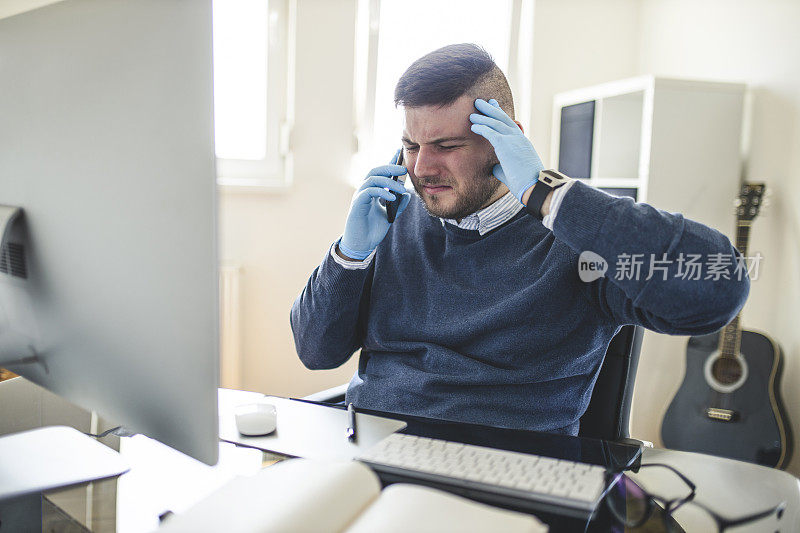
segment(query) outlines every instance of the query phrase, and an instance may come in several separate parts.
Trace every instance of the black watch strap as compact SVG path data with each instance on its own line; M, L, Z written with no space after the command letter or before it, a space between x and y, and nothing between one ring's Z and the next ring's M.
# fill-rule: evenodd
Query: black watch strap
M554 170L542 170L528 200L526 207L527 212L540 220L544 218L541 213L541 209L549 193L554 190L564 185L570 178Z

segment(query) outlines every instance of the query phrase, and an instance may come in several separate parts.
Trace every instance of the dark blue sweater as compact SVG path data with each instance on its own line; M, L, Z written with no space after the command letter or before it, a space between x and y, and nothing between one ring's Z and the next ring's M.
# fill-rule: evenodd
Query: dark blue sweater
M739 256L725 235L698 223L631 200L609 196L578 181L563 198L552 232L523 210L502 226L482 236L430 217L416 195L379 246L369 269L346 270L327 255L293 305L290 320L299 357L309 369L328 369L342 365L360 347L359 369L348 387L347 400L359 407L499 426L577 434L579 418L586 409L607 345L622 324L637 324L662 333L692 335L714 332L732 319L747 299L749 279L738 280L730 266L729 280L676 278L679 254L727 254ZM588 249L608 260L609 273L589 284L579 280L578 254ZM640 279L613 279L618 254L645 254ZM664 252L671 261L666 281L660 271L647 281L650 253L660 260Z

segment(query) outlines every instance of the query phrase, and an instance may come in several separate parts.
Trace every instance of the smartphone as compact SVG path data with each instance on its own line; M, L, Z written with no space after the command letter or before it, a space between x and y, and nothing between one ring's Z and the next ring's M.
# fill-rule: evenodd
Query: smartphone
M389 223L393 223L396 217L402 198L400 195L396 195L397 199L393 201L387 202L386 206L387 212L387 219ZM394 163L398 165L403 165L403 149L401 148L396 162ZM402 180L397 176L393 176L392 179L399 182L404 183L404 180Z

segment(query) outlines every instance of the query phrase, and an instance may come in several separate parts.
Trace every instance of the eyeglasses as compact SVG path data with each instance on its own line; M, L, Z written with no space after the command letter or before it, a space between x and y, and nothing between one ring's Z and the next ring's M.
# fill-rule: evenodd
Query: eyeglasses
M690 523L696 526L696 531L711 532L722 532L729 528L746 524L774 515L780 520L786 507L785 502L763 511L733 519L723 517L704 505L694 501L696 493L696 487L688 478L670 465L655 463L641 465L640 468L664 468L676 475L687 487L686 494L680 497L668 499L649 493L624 474L625 469L607 472L605 497L607 505L614 517L628 528L634 528L647 523L659 503L665 530L670 533L682 532L680 524Z

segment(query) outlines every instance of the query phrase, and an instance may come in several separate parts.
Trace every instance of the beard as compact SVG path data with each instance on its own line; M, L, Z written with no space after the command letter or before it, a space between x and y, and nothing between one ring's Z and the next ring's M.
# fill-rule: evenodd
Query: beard
M498 162L493 153L486 161L475 165L466 179L456 189L454 181L446 178L411 178L415 189L422 200L423 206L429 215L440 218L461 220L486 206L503 184L493 176L492 169ZM430 186L435 185L450 186L457 195L455 204L449 207L444 206L441 200L435 196L428 196L423 189L424 184Z

